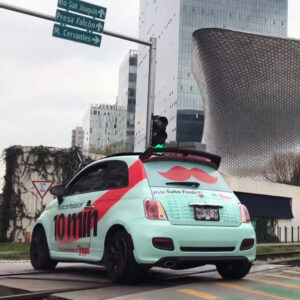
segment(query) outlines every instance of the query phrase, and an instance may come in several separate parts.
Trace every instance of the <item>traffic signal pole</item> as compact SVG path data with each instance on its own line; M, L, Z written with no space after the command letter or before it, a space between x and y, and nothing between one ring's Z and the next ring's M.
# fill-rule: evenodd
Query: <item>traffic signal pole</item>
M151 125L151 117L153 113L154 107L154 99L155 77L156 43L156 38L151 38L149 42L128 36L113 32L105 30L103 30L102 34L129 41L144 45L149 47L149 59L148 82L147 107L146 131L145 148L146 148L151 144L150 140L151 136L150 137ZM7 4L0 2L0 8L1 8L28 15L47 20L54 22L55 21L55 17L26 9Z
M149 66L148 81L148 85L147 106L147 112L146 127L145 148L146 150L151 144L151 139L152 121L153 123L152 117L154 112L154 108L155 86L155 82L156 60L156 38L151 38L150 41L152 46L150 47L149 52Z

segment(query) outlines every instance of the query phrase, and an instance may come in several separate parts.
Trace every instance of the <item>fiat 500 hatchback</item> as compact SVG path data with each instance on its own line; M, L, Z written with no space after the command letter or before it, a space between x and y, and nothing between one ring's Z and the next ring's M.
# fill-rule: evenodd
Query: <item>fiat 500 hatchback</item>
M220 163L220 157L209 153L173 148L158 149L150 148L143 153L122 154L114 155L93 163L84 168L65 186L59 185L52 187L51 191L56 197L46 208L38 220L33 232L30 253L32 266L36 269L41 270L54 268L58 262L71 261L103 264L111 280L117 282L126 282L133 281L140 276L142 272L154 266L175 269L190 268L213 263L223 278L237 279L245 276L249 271L256 254L256 239L247 208L241 204L236 196L228 187L217 170Z

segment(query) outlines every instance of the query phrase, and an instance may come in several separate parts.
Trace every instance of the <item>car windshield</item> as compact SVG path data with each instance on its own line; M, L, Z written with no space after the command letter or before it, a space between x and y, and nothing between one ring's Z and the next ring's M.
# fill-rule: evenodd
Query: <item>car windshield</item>
M230 192L231 191L218 171L208 164L206 163L186 161L180 159L174 160L168 160L159 159L155 160L151 160L144 163L145 168L149 183L151 187L194 188L205 190L223 191Z

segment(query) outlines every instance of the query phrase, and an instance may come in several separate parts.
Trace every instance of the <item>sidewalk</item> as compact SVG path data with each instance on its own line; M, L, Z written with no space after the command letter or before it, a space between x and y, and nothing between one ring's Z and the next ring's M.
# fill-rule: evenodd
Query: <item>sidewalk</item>
M280 243L261 243L257 244L257 247L263 247L268 246L272 247L276 246L280 247L281 246L299 246L300 248L300 242L290 242L286 243L282 242Z

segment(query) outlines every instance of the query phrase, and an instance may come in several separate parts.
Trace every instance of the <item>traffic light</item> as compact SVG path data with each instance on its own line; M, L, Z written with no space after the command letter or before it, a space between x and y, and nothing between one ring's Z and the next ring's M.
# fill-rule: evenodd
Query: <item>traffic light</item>
M165 142L167 138L166 127L168 124L168 120L166 117L160 116L152 116L152 127L151 142L151 146L156 147L154 146L160 145L164 146Z

